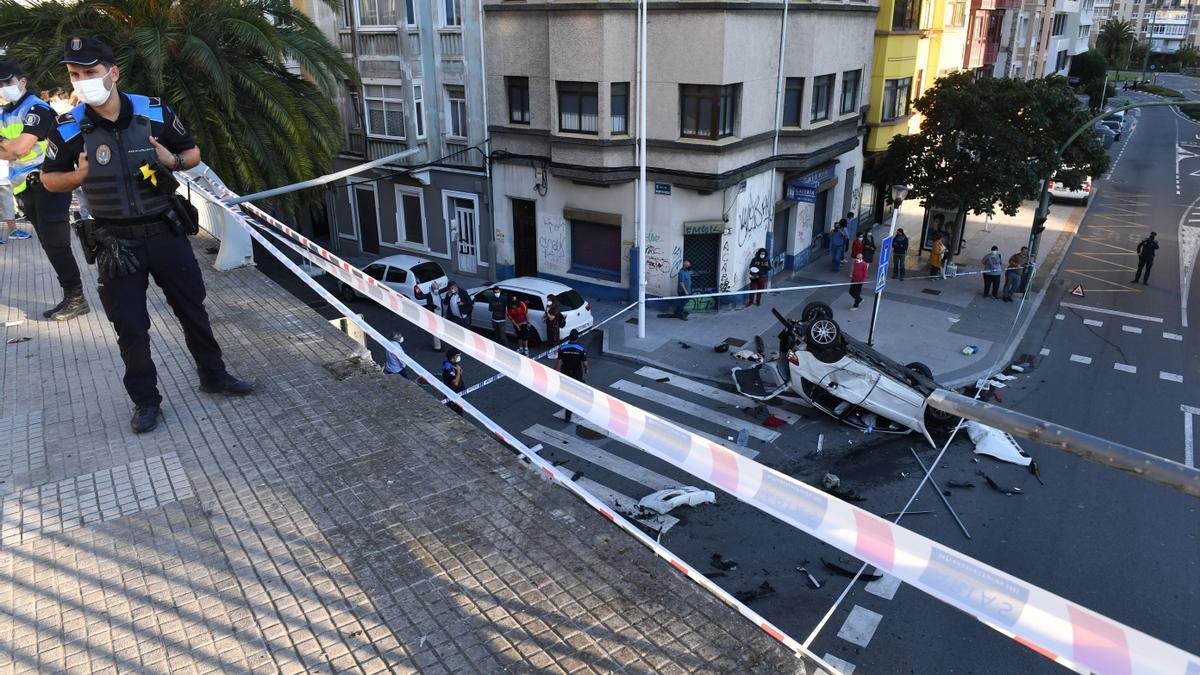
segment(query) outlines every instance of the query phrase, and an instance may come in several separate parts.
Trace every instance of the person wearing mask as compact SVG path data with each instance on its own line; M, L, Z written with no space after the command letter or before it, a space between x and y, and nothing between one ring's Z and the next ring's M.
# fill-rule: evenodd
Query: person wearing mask
M755 291L762 291L766 286L770 269L770 261L765 248L760 248L750 263L748 273L750 281L750 288ZM748 295L747 307L754 305L761 306L762 292L755 292Z
M470 330L473 305L467 292L459 287L456 282L451 281L448 285L444 301L445 316L466 329Z
M877 247L873 233L870 228L866 228L862 233L862 252L864 259L869 265L873 264L873 260Z
M951 271L957 268L953 268L953 250L950 232L946 232L943 236L942 245L942 262L940 271L940 275L942 279L955 276Z
M675 317L682 320L688 320L688 314L686 311L686 307L688 300L686 296L690 296L692 292L692 281L691 264L689 260L684 260L677 277L676 295L681 296L677 301Z
M869 265L866 263L861 254L855 256L851 272L851 284L849 288L849 293L854 300L851 310L857 310L861 304L863 283L867 280L869 272Z
M426 310L444 317L443 297L440 292L440 286L439 282L435 281L430 284L429 292L423 292L418 284L414 284L414 298L423 305ZM431 345L433 350L438 351L442 350L442 345L439 335L433 334L431 338Z
M904 280L905 276L905 271L906 257L909 246L909 239L902 228L899 228L893 238L893 262L892 279Z
M533 329L528 319L528 307L525 302L514 296L510 298L507 312L507 316L514 326L518 343L518 353L525 356L529 355L528 343Z
M1132 283L1138 283L1141 278L1143 285L1148 285L1148 281L1155 257L1156 253L1159 248L1159 243L1156 238L1156 232L1151 232L1148 237L1144 239L1137 245L1136 252L1138 256L1138 266Z
M990 251L980 260L983 267L982 274L984 282L983 296L995 299L999 299L998 295L1000 282L1003 266L1003 260L997 246L992 246Z
M507 307L499 287L496 287L492 289L488 304L494 341L507 348L508 347L507 336L507 315L506 311Z
M407 367L402 360L401 357L404 353L402 345L404 341L404 336L398 332L394 332L390 344L384 346L391 348L385 350L385 364L382 372L390 375L399 374L407 377Z
M858 219L856 215L852 210L846 214L844 221L845 225L845 229L849 237L851 238L856 237L858 225Z
M943 246L941 233L935 231L933 235L933 241L929 259L929 265L928 276L935 280L940 278L942 265L944 246Z
M1004 285L1002 293L1002 299L1006 302L1013 302L1013 296L1019 289L1024 266L1024 259L1021 253L1017 253L1009 258L1004 274Z
M556 346L561 340L560 329L565 326L566 320L560 303L555 295L552 294L548 296L548 305L543 317L546 327L547 342Z
M445 359L442 365L442 381L450 390L456 393L461 393L465 388L463 381L463 368L461 364L462 354L457 348L452 348L447 349Z
M567 341L559 347L556 363L556 369L566 375L581 382L585 381L585 376L588 371L588 363L586 350L579 342L579 330L571 329ZM565 420L569 423L572 417L572 412L568 409L564 409L565 415Z
M846 250L849 240L845 230L845 220L840 220L835 225L830 236L830 252L833 272L838 274L841 265L844 261Z
M860 232L853 238L850 249L851 260L855 260L864 254L864 233Z

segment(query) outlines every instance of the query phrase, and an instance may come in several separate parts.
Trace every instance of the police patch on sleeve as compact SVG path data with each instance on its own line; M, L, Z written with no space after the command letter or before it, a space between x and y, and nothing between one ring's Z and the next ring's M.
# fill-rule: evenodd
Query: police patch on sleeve
M39 115L35 113L29 113L25 118L23 124L28 127L37 127L41 123L41 119Z
M59 115L56 119L56 123L60 124L64 124L69 123L75 121L73 114L69 112Z
M187 133L183 125L178 117L175 117L172 126L180 135L184 135Z
M47 141L47 144L45 154L48 159L53 160L55 159L57 155L58 149L55 143L51 141Z

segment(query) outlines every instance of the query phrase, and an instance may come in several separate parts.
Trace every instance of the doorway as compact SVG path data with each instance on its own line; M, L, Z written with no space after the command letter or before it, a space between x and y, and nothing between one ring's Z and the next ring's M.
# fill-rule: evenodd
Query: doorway
M716 291L719 283L721 244L722 233L700 234L684 235L683 259L691 263L692 267L693 293L708 293Z
M812 247L816 249L827 248L829 244L825 235L826 226L828 224L829 190L825 190L817 193L813 211L812 240Z
M514 259L516 276L537 276L537 262L536 202L527 200L511 198L513 218Z
M456 260L459 271L466 274L476 274L478 266L479 244L478 210L475 196L468 193L444 193L444 207L451 231L451 240L457 242L456 248L457 252Z
M379 254L378 209L375 190L372 188L354 187L356 215L361 235L361 245L364 253Z
M775 213L773 227L771 248L769 252L772 270L777 272L784 269L789 239L789 225L791 218L792 206Z

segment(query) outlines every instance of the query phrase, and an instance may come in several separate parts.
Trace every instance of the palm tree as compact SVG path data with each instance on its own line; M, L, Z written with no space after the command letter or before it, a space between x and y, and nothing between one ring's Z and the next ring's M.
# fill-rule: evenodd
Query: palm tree
M1125 67L1128 67L1128 50L1135 34L1135 28L1131 22L1116 18L1109 18L1101 27L1097 40L1097 48L1113 63L1125 62Z
M326 172L343 141L342 122L333 98L339 79L358 80L354 70L308 17L283 0L109 0L80 2L0 0L0 44L27 69L32 87L69 86L66 70L59 64L66 38L73 35L93 35L114 47L122 90L160 97L174 109L203 150L204 159L232 189L245 193L303 180ZM310 203L321 195L310 192L302 201Z
M1179 48L1176 53L1179 63L1182 68L1190 68L1200 64L1200 48L1189 44Z

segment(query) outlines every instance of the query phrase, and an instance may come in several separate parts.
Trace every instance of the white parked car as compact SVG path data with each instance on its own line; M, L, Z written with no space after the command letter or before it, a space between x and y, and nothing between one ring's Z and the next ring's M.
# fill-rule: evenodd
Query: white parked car
M438 263L409 255L393 255L373 261L362 269L364 273L381 282L388 287L416 301L415 290L418 286L423 294L428 293L435 281L443 292L449 281L443 269ZM364 296L348 284L340 283L339 293L344 300L351 301Z
M469 293L473 300L472 326L491 331L491 316L488 304L496 287L500 288L506 305L510 297L517 297L527 303L529 321L536 331L538 341L544 342L547 336L544 315L549 295L555 295L561 306L567 323L559 332L564 340L573 328L582 332L592 327L593 321L590 304L575 290L561 283L533 277L516 277L485 286L470 289Z
M777 310L771 310L786 327L780 334L780 356L778 361L733 370L734 382L739 393L756 400L766 401L787 392L840 421L860 429L891 433L918 432L936 447L932 434L946 432L957 424L959 418L928 406L927 397L938 387L928 366L918 362L901 365L861 342L843 333L833 318L832 310L825 303L813 302L805 307L800 321L786 319Z
M1065 201L1077 201L1084 206L1089 202L1093 187L1093 179L1089 176L1085 177L1079 190L1072 190L1068 188L1060 181L1052 179L1049 188L1050 196L1052 200Z

